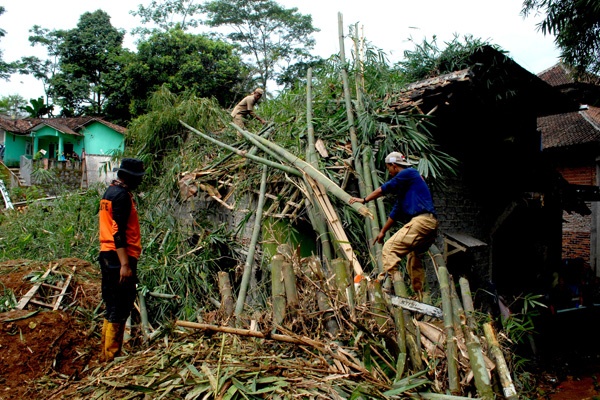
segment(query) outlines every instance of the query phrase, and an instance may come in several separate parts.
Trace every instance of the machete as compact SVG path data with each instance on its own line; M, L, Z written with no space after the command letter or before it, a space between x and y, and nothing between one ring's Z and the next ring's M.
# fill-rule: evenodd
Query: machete
M439 319L443 319L443 311L439 308L423 303L410 299L394 295L386 294L388 301L393 305L405 309L434 317Z

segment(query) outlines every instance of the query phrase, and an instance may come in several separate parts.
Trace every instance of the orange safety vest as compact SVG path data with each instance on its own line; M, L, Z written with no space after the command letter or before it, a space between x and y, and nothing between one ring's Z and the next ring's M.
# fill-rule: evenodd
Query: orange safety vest
M111 185L107 190L100 203L99 216L100 251L114 251L118 248L115 242L115 237L119 232L119 223L126 224L125 229L125 241L124 246L128 255L138 259L141 253L141 238L139 220L133 196L126 189L116 185ZM113 208L127 209L128 205L125 201L129 201L130 209L128 216L125 214L127 220L119 221L114 220ZM123 197L123 191L127 192L128 196ZM123 226L120 230L123 231Z

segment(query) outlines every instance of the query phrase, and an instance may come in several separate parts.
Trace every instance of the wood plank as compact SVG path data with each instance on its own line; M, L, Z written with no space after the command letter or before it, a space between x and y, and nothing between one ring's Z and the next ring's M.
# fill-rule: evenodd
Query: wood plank
M35 284L34 285L19 301L16 307L16 309L23 310L36 293L43 282L44 279L52 272L52 268L49 268L41 277L39 282Z

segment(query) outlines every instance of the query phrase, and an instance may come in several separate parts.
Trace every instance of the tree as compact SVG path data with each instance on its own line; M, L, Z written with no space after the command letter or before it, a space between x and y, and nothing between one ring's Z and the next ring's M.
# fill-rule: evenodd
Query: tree
M102 10L98 10L92 13L86 12L81 16L76 28L64 32L63 40L58 45L59 66L60 70L51 78L51 93L56 102L62 107L64 115L102 115L106 100L110 94L106 82L112 74L119 74L123 67L119 62L119 57L123 51L122 45L124 36L124 32L112 26L110 22L110 16Z
M8 116L12 118L18 118L23 116L22 108L27 104L25 99L21 96L17 94L1 97L0 100L0 113Z
M185 31L189 28L193 28L198 26L198 20L190 18L201 9L201 4L195 4L196 0L164 0L162 1L152 0L150 4L146 7L140 4L137 11L131 11L130 14L141 17L142 24L147 24L152 22L165 32L177 27ZM150 29L142 27L138 27L133 30L133 34L139 34L143 37L152 33L156 33L159 29ZM176 16L181 16L177 20Z
M39 97L38 99L30 99L30 105L23 106L19 107L19 109L29 114L29 117L34 118L40 118L46 115L51 115L52 109L53 111L54 106L45 104L43 97Z
M561 51L561 56L564 62L573 66L578 77L587 73L599 74L600 70L600 3L596 0L524 0L521 13L524 17L533 12L545 13L545 19L538 24L538 28L545 34L555 35L555 43Z
M127 81L127 89L131 96L134 115L139 115L146 111L146 103L151 94L160 89L163 85L172 93L177 95L187 91L201 97L214 97L224 106L230 105L234 99L233 89L239 85L244 74L242 64L239 56L235 54L233 46L222 41L211 39L203 35L195 35L183 32L180 28L165 32L155 33L148 40L138 44L138 51L124 71Z
M315 46L315 40L310 36L319 30L312 25L312 16L299 13L297 8L285 9L273 0L211 0L204 4L204 10L207 14L206 24L212 27L228 26L234 30L226 36L232 41L239 45L243 54L248 55L253 61L255 70L258 75L260 84L264 87L272 80L277 78L285 66L295 62L310 59L309 51Z
M31 75L42 82L46 99L46 103L50 104L50 94L52 91L52 79L58 70L59 44L62 43L65 33L62 29L53 31L43 28L38 25L34 25L29 31L32 35L28 39L32 47L39 45L45 47L48 57L47 59L42 59L35 56L22 57L19 63L18 72L25 75Z

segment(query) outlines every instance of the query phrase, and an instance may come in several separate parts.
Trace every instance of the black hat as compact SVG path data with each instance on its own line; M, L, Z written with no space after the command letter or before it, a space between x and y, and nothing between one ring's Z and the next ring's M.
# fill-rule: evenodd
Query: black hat
M124 172L132 176L140 177L146 174L145 173L143 163L141 160L133 158L125 158L121 160L121 164L119 168L114 168L112 172L120 171Z

